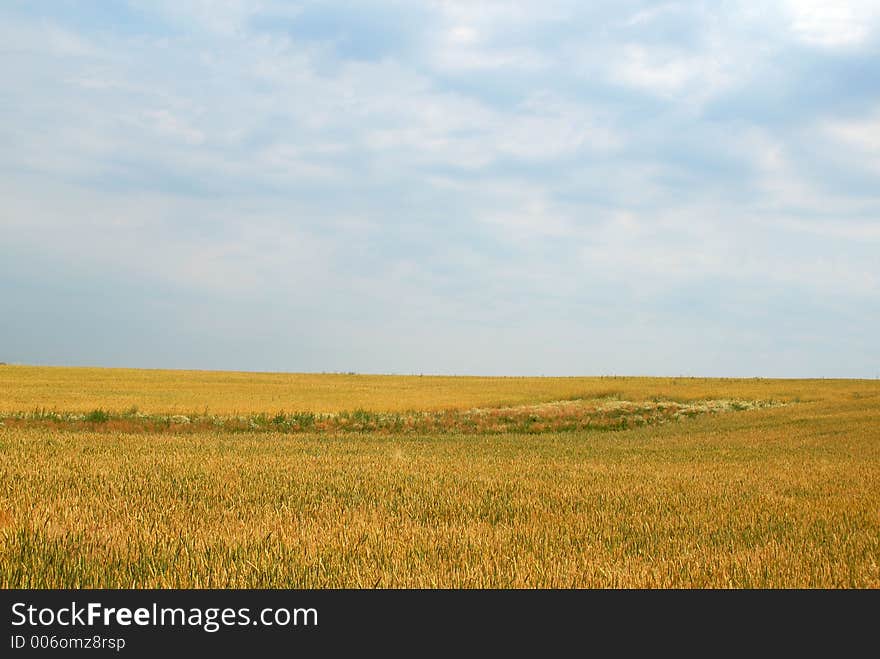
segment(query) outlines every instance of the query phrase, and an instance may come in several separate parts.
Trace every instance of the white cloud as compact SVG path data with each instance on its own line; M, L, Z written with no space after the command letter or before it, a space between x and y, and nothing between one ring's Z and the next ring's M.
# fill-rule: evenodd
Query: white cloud
M780 217L769 219L779 226L797 232L812 234L822 238L839 239L856 241L861 244L875 242L880 243L880 216L873 221L856 221L837 218L830 220L804 220L793 217Z
M47 55L68 58L86 58L102 54L100 48L92 41L83 35L52 22L27 22L11 17L4 17L0 22L0 48L5 55L26 53L36 56Z
M193 127L184 119L167 110L149 110L141 113L142 121L151 128L157 135L181 141L191 145L197 145L205 142L205 136L203 132Z
M477 30L468 26L456 26L449 30L447 38L449 41L464 44L471 44L479 41L479 34Z
M872 170L874 174L880 175L880 108L871 114L862 118L854 119L829 119L822 124L825 134L835 142L838 147L842 147L856 164L864 163L866 169Z
M5 202L0 221L9 240L21 247L38 250L44 257L108 272L123 272L184 290L237 297L271 289L302 287L334 260L335 248L316 235L307 211L289 206L281 209L261 199L245 198L219 204L211 200L169 195L99 191L19 177L0 186ZM51 190L51 194L37 195L37 189Z
M639 26L652 23L656 19L674 12L682 11L684 8L680 2L672 2L649 6L647 9L641 9L637 11L624 21L624 24L628 26Z
M527 250L545 238L571 238L576 232L571 210L554 201L545 187L525 182L510 182L498 179L483 182L476 204L479 204L476 216L477 220L487 224L494 230L499 241L512 243ZM504 200L500 204L497 200Z
M785 133L759 128L742 128L725 143L718 146L750 163L752 174L748 188L748 212L757 212L768 217L799 216L810 218L867 218L862 221L876 221L880 207L880 193L864 190L856 191L827 180L821 174L824 168L831 171L862 166L867 160L860 155L855 157L837 142L827 139L833 132L821 121L818 126L810 124L802 127L792 127ZM805 149L814 154L807 162L803 162Z
M857 46L863 43L873 31L880 9L874 0L786 0L784 4L790 18L790 29L796 37L809 44L820 47L837 48Z
M689 55L668 50L651 49L635 44L629 44L623 51L622 61L615 69L620 80L629 84L665 95L677 92L687 84L705 75L704 63Z
M867 298L880 292L880 277L868 248L859 253L846 250L847 241L857 236L877 240L877 225L792 222L786 216L754 213L741 215L725 212L713 204L704 202L659 212L613 215L598 226L582 244L580 252L586 267L614 281L634 283L646 294L660 294L709 281L724 282L738 290L749 290L752 286L801 287L819 294L856 295ZM786 235L792 242L787 250L776 242Z
M611 48L604 58L610 63L606 74L610 82L630 86L679 103L688 111L702 107L705 103L725 93L729 93L750 79L773 54L773 49L769 44L751 43L748 33L725 32L718 19L706 21L699 43L689 47L659 43L630 42ZM597 57L586 52L582 57Z
M473 72L537 73L553 65L553 59L525 39L515 46L504 42L508 34L526 34L537 26L565 19L564 5L557 2L538 3L476 2L445 1L433 3L436 10L434 38L426 44L428 65L434 70L451 74Z
M242 32L246 26L247 19L258 12L269 4L260 0L147 0L130 0L132 4L147 13L158 13L175 25L196 31L207 31L226 36L233 36Z

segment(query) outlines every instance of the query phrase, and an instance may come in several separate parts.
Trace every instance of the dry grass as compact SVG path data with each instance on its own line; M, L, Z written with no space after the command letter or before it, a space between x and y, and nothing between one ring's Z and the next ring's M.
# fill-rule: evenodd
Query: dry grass
M569 399L592 399L615 395L628 400L638 401L659 397L680 401L728 398L758 400L825 399L850 396L853 391L877 392L877 382L856 383L843 380L802 380L594 377L548 378L526 377L471 377L261 373L10 366L0 366L0 413L47 408L84 413L99 408L118 413L136 407L144 413L207 413L225 415L275 412L280 410L328 413L359 409L381 412L454 409L539 403Z
M614 391L628 399L677 398L801 399L787 406L696 417L612 432L583 430L561 433L484 435L231 432L218 429L198 432L114 433L35 427L0 427L0 587L674 587L880 587L880 383L869 381L702 381L646 379L572 379L565 392ZM441 380L443 404L533 403L559 396L558 382L529 381L526 393L517 393L516 380L481 381L494 398L468 381ZM30 370L26 384L0 386L5 410L39 406L69 408L74 385L54 396L35 397L37 376ZM266 393L270 376L251 376L252 388L230 385L216 410L245 409L248 394L268 411L284 407ZM138 387L122 379L117 390L83 396L81 410L124 407L134 397ZM179 393L177 409L193 409L203 395L188 380ZM355 406L328 385L322 405ZM386 383L383 378L325 376L335 383ZM389 393L365 389L361 394L381 410ZM27 405L11 406L6 393L12 388ZM295 379L321 376L277 376L291 392ZM89 381L109 379L88 370ZM413 397L429 395L416 384Z

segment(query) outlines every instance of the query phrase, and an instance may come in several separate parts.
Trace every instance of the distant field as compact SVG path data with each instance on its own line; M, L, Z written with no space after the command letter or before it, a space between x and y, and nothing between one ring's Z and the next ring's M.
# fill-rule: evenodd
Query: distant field
M791 587L880 588L880 382L870 381L715 380L671 378L450 378L264 374L0 367L0 587ZM490 413L492 424L402 430L368 425L384 413L454 409L458 412L398 418L465 419ZM611 418L615 423L541 432L544 411ZM326 413L330 425L312 430L291 428L281 410ZM207 408L222 425L156 420Z
M596 377L547 378L533 377L470 377L265 373L11 366L0 366L0 412L30 411L38 407L73 412L87 412L97 408L119 412L135 407L146 413L184 413L240 414L285 411L337 412L345 410L396 411L457 409L486 406L519 405L575 398L592 398L615 395L632 401L659 397L682 401L713 398L829 400L862 392L870 396L878 391L879 381L670 378Z

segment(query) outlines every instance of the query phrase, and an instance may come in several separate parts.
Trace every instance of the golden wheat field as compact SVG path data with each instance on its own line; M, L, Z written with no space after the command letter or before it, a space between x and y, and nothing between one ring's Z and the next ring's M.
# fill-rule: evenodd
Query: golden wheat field
M189 587L322 588L353 587L802 587L875 588L880 586L880 381L656 378L485 378L197 372L0 366L0 587Z

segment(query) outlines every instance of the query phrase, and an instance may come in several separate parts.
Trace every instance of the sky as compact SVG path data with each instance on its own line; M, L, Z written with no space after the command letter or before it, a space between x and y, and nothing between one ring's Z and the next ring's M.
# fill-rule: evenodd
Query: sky
M373 2L7 0L0 7L0 360L9 363L267 371L519 375L636 375L778 377L880 377L880 7L875 0L744 2L523 1Z

